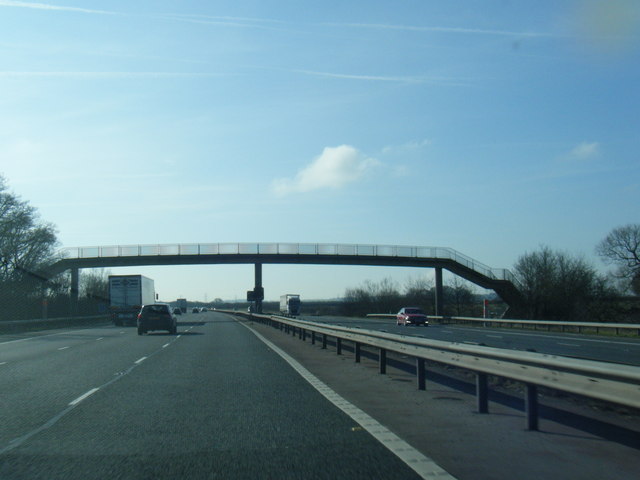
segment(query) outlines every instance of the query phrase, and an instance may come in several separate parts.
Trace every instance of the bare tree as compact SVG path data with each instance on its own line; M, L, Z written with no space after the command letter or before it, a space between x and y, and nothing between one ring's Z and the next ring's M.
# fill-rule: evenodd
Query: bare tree
M0 281L19 281L29 277L37 276L36 272L53 257L53 250L57 243L55 228L50 224L39 220L36 209L12 193L8 192L4 179L0 176Z
M581 258L572 257L564 252L554 251L547 247L541 247L539 251L525 254L520 257L514 268L516 275L522 286L521 290L524 296L529 318L542 319L576 320L581 319L588 315L590 305L611 294L604 278L598 275L594 268Z
M616 228L609 233L596 247L597 254L602 257L605 262L616 265L617 269L614 275L618 278L623 280L625 290L628 289L632 290L636 295L640 295L640 224L628 224L628 225Z
M444 300L445 308L449 308L453 310L455 315L460 316L473 310L473 305L476 300L473 289L469 286L470 284L457 276L454 276L444 288Z
M404 288L404 302L405 306L412 306L421 307L426 312L433 314L435 302L434 283L432 279L424 277L420 277L416 278L409 278L406 282Z
M101 299L108 300L108 277L109 273L100 269L96 270L91 270L87 272L83 271L80 276L80 290L81 296L91 299Z

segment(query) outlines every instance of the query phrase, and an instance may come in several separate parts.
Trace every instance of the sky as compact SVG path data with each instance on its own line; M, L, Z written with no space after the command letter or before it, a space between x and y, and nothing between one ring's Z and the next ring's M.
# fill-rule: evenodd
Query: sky
M345 243L451 247L493 268L512 268L520 256L544 245L586 258L599 269L606 269L593 250L612 228L640 221L640 3L633 0L451 1L402 0L296 1L135 0L35 2L0 0L0 173L12 191L38 209L41 219L56 225L61 248L79 246L230 242ZM292 292L312 299L341 297L347 288L388 277L402 286L409 278L432 277L431 270L396 268L264 265L263 278L267 300ZM242 299L253 286L253 265L114 268L111 273L141 273L154 279L161 299Z

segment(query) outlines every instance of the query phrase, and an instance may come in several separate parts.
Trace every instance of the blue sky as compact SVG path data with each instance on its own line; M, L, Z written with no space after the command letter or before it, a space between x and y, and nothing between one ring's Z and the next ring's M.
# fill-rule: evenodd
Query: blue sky
M91 1L29 2L0 0L0 171L13 191L37 207L43 219L57 225L61 246L237 242L302 242L448 246L495 268L511 268L521 254L545 245L589 258L601 269L593 247L614 227L637 222L640 193L640 3L633 1L347 1ZM389 276L400 282L431 272L404 269L266 266L263 274L267 299L294 290L308 298L339 297L347 287ZM126 269L153 277L162 298L241 298L253 284L251 265Z

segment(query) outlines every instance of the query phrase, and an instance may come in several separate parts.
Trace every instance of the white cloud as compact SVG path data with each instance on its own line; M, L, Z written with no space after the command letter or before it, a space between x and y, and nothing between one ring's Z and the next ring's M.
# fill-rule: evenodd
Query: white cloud
M316 158L307 166L298 172L294 178L280 178L272 181L272 191L281 196L298 192L306 192L325 188L338 189L363 177L365 173L380 164L377 160L365 156L354 147L347 145L343 145L336 147L326 147L320 156Z
M597 142L588 143L586 142L582 142L571 150L569 154L569 158L582 160L590 158L597 156L600 152L600 144Z

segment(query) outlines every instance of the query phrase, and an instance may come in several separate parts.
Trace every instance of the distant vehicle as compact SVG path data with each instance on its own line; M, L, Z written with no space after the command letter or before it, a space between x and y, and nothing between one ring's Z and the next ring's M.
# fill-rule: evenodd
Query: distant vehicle
M182 310L179 308L177 307L173 309L173 314L176 315L180 315L182 314Z
M397 313L396 317L397 325L404 325L404 326L412 324L415 325L421 325L428 326L428 318L426 314L419 308L415 307L404 307Z
M193 307L192 312L193 313L199 313L200 311L198 307Z
M181 310L182 313L187 313L187 299L183 298L179 298L178 300L177 298L177 305Z
M177 322L176 318L173 314L169 305L165 303L155 303L153 304L144 305L141 309L137 317L137 331L139 335L155 330L166 330L172 334L177 334Z
M116 326L129 325L135 325L138 314L143 305L156 302L156 298L154 282L152 279L139 275L109 275L108 280L110 309L112 321Z
M207 307L203 307L199 310L202 312L207 312L208 310L208 308Z
M280 297L280 313L284 315L295 316L299 315L301 307L300 294L285 294Z

